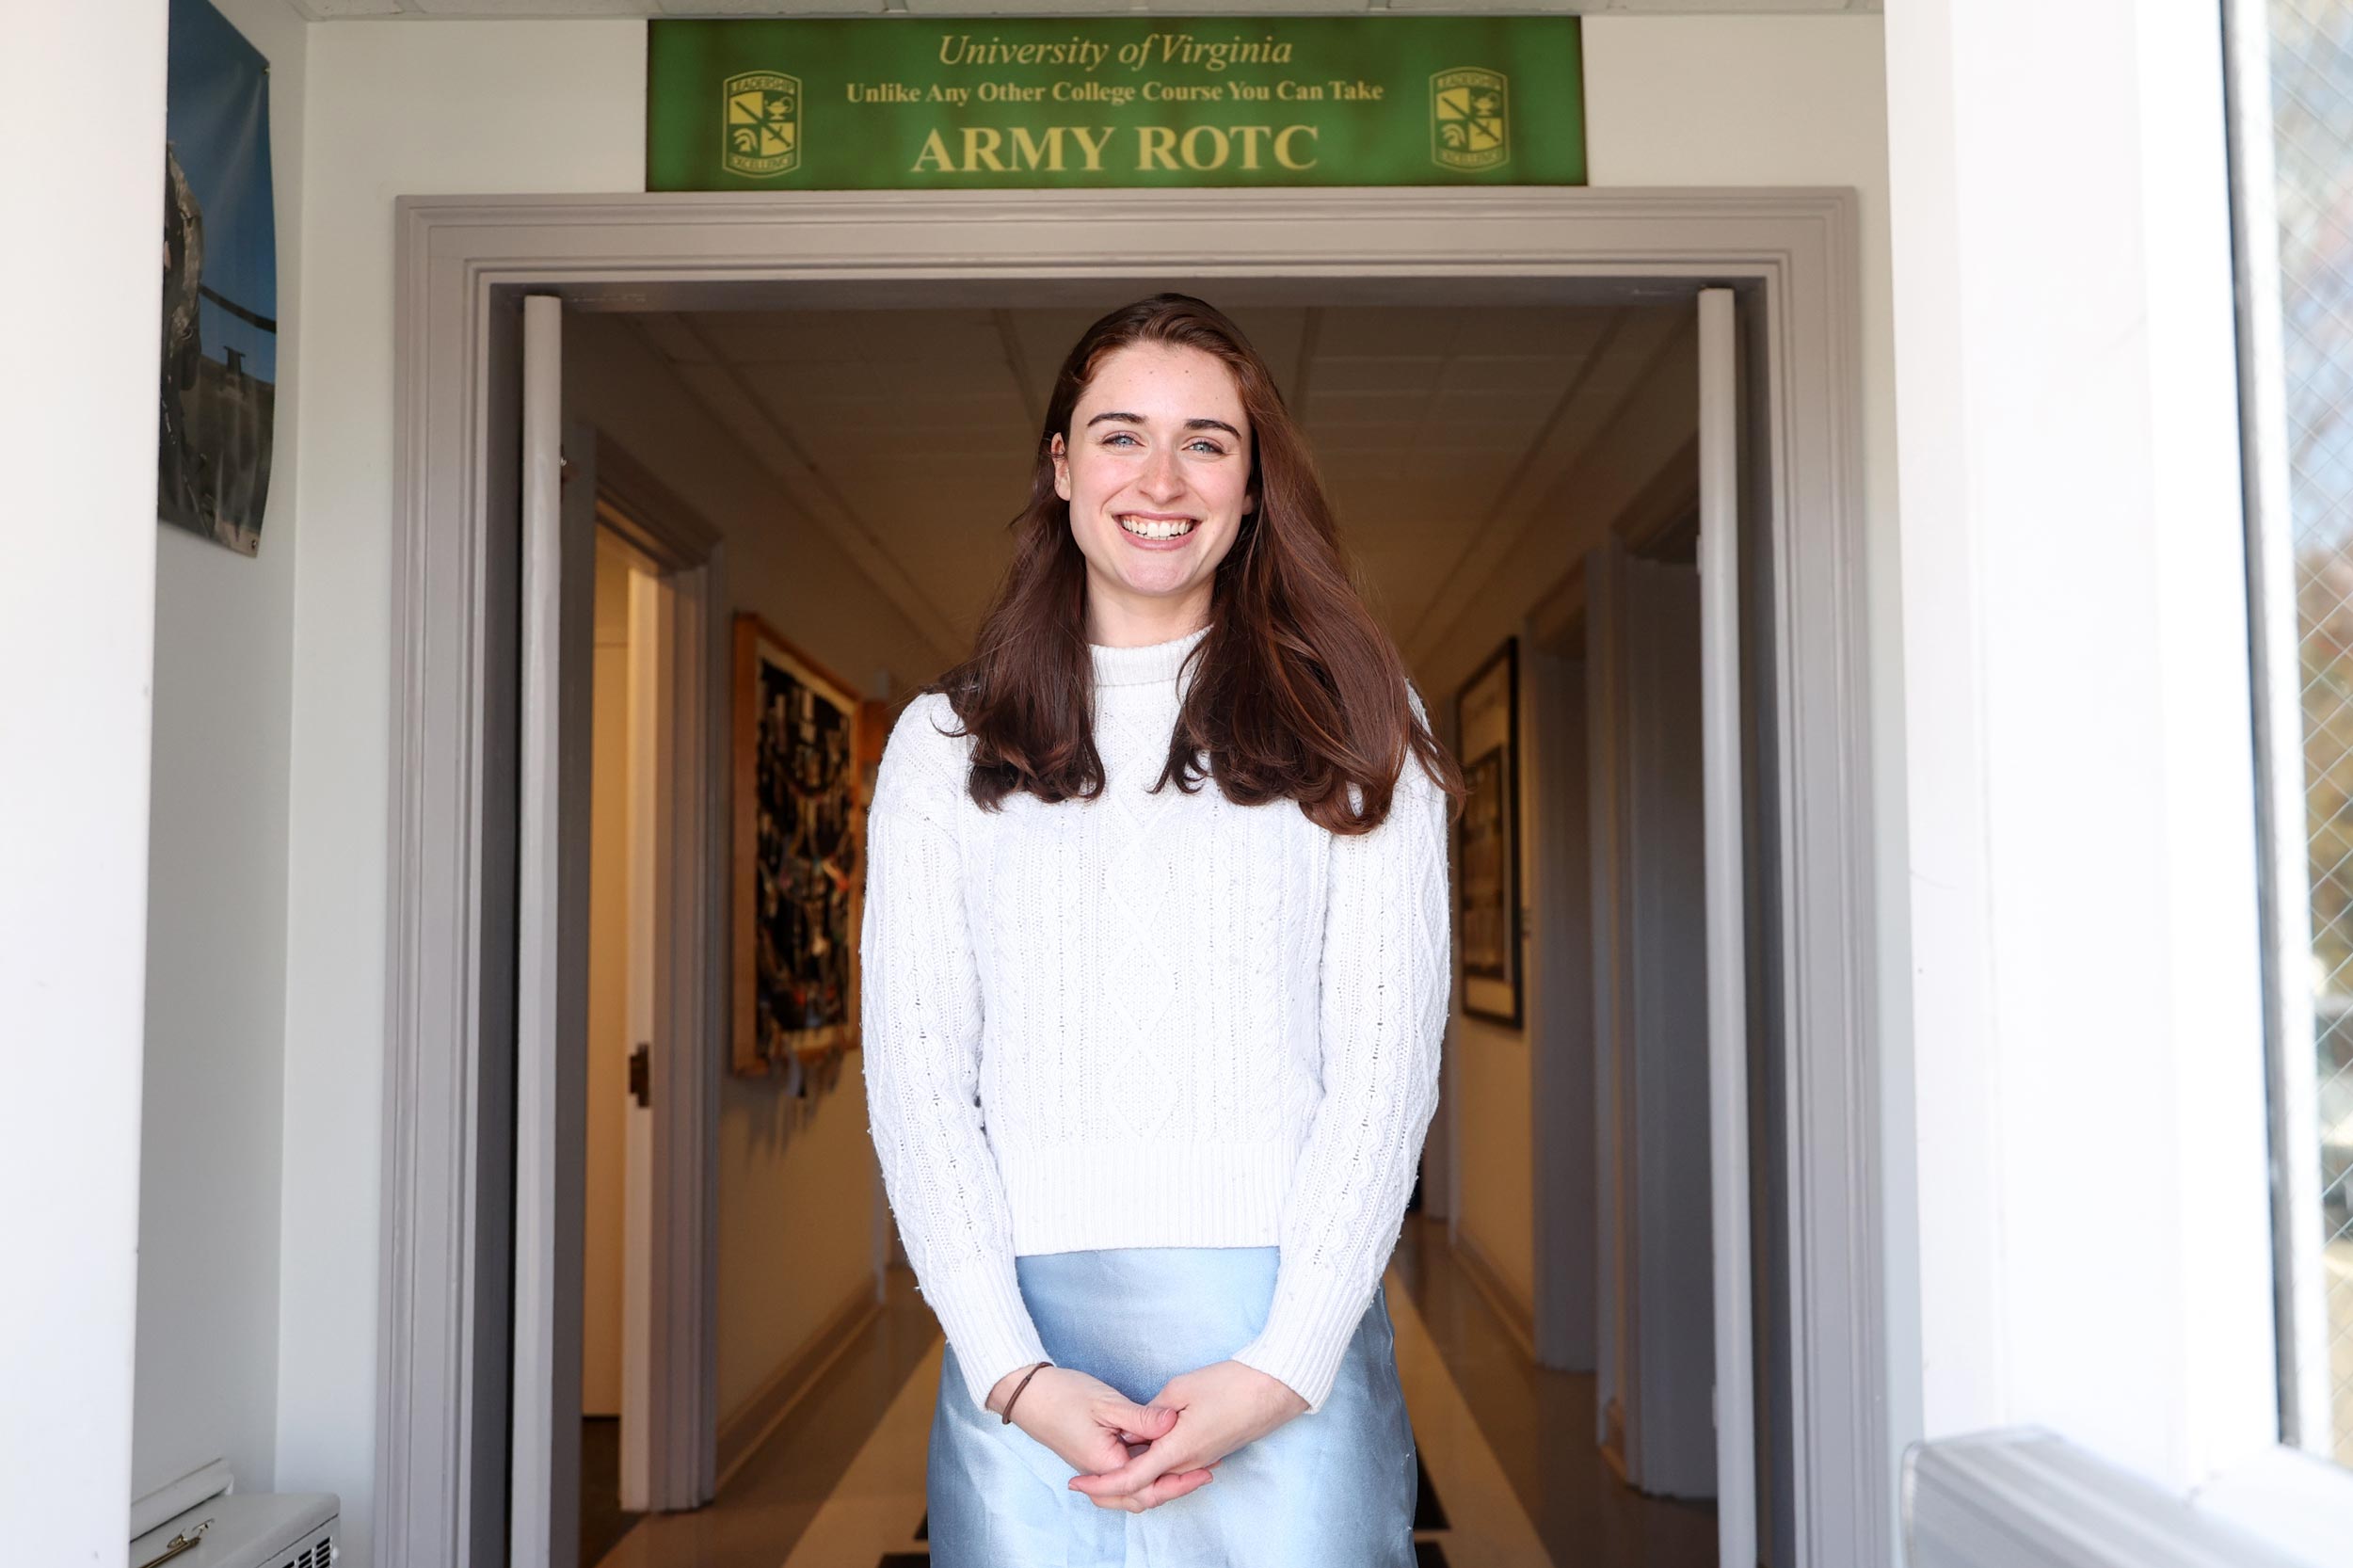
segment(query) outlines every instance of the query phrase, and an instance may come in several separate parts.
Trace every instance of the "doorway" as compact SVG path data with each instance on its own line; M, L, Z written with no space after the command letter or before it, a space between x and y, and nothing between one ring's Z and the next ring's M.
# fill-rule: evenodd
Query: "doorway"
M576 313L563 324L566 413L632 454L727 534L733 555L729 610L832 672L826 683L892 697L954 660L1007 559L1001 518L1027 490L1032 440L1058 362L1094 308L939 306L914 300L893 311L779 308ZM1688 302L1530 306L1252 304L1244 287L1202 286L1230 310L1302 421L1377 614L1403 648L1442 733L1458 718L1465 661L1513 630L1497 594L1447 591L1493 536L1544 530L1546 561L1575 570L1586 542L1624 535L1655 552L1655 518L1625 504L1625 488L1673 480L1685 505L1695 503L1697 322ZM703 1513L650 1520L626 1541L612 1568L704 1559L785 1560L839 1482L821 1454L859 1450L870 1434L800 1373L806 1348L829 1343L824 1315L874 1278L871 1253L840 1243L888 1215L862 1192L872 1158L858 1134L856 1064L813 1096L771 1074L722 1082L717 1319L721 1491ZM1600 1567L1695 1565L1717 1521L1712 1441L1703 1426L1688 1476L1643 1474L1644 1501L1577 1441L1524 1456L1509 1435L1527 1425L1497 1407L1478 1307L1448 1294L1478 1239L1524 1280L1529 1219L1577 1208L1576 1198L1529 1191L1528 1086L1493 1093L1486 1071L1526 1045L1515 1030L1484 1028L1452 1048L1464 1175L1445 1220L1417 1226L1392 1291L1403 1346L1421 1348L1422 1449L1428 1560L1528 1562L1538 1548ZM1708 1214L1670 1220L1689 1235L1693 1341L1653 1336L1654 1353L1709 1382ZM922 1500L912 1492L876 1520L864 1560L919 1556ZM741 1471L728 1462L773 1411L791 1411ZM840 1366L881 1353L879 1323L856 1329ZM1559 930L1555 898L1529 887L1533 932ZM851 1526L826 1522L827 1560L852 1561ZM1696 515L1663 544L1692 572ZM851 566L845 539L879 549L888 573ZM1524 727L1524 770L1552 732L1534 713ZM1452 744L1467 763L1495 741L1458 728ZM1685 1137L1684 1164L1706 1190L1706 1152ZM1524 690L1538 686L1534 643L1523 637ZM1529 771L1529 816L1554 770ZM1457 1427L1439 1416L1460 1397L1477 1419ZM580 1482L584 1512L598 1501L585 1450ZM1540 1381L1524 1362L1496 1368L1520 1385ZM1682 667L1697 675L1696 635L1685 635ZM803 1429L827 1422L827 1444L805 1442ZM1689 1094L1705 1116L1705 1066ZM903 1277L885 1270L886 1301Z
M718 832L716 605L723 591L723 544L655 478L585 423L563 421L552 300L539 302L522 360L532 462L519 473L520 507L543 525L515 557L522 622L561 632L520 663L513 759L516 930L535 936L512 948L514 1054L504 1079L511 1110L506 1213L515 1240L507 1364L509 1487L526 1496L557 1476L561 1508L510 1509L515 1558L570 1564L585 1531L613 1535L637 1512L693 1506L712 1493L710 1256L712 1073L696 1047L715 1016L723 973L714 943L725 869ZM611 1472L611 1488L590 1497L579 1484L584 1449ZM562 1042L562 1049L522 1049L529 1040Z
M1781 686L1772 763L1801 809L1771 824L1791 880L1778 896L1817 914L1783 962L1788 978L1790 1072L1813 1092L1791 1099L1792 1160L1833 1160L1832 1183L1792 1174L1793 1226L1825 1240L1792 1279L1792 1367L1812 1396L1788 1448L1803 1468L1799 1561L1876 1561L1891 1517L1876 1425L1855 1361L1878 1344L1873 1193L1842 1179L1875 1163L1875 1107L1862 1039L1868 828L1860 814L1863 745L1852 367L1851 200L1840 195L1648 196L1577 193L1344 192L1270 204L1251 193L1184 193L1176 198L781 199L766 204L645 199L608 203L404 203L408 396L421 417L407 447L422 459L403 476L409 568L399 610L420 638L407 698L421 721L398 762L405 824L392 877L405 929L434 905L465 917L395 964L395 1059L474 1064L422 1095L408 1079L392 1128L393 1210L429 1219L437 1171L401 1160L421 1136L451 1136L478 1192L496 1181L504 1086L482 1043L513 1035L496 962L481 963L483 934L514 929L516 915L489 878L438 886L408 861L443 839L494 848L504 830L480 804L425 763L452 744L494 779L504 765L494 739L519 717L499 696L524 652L500 615L521 573L512 535L491 525L520 488L489 432L518 418L520 376L503 347L520 292L558 287L574 309L733 308L782 286L808 303L890 304L920 289L936 302L1049 303L1107 284L1124 295L1176 276L1224 296L1391 304L1433 297L1502 306L1690 298L1699 281L1726 282L1745 299L1752 405L1766 434L1753 524L1771 542ZM485 1410L511 1307L498 1277L508 1250L496 1224L390 1229L386 1278L402 1282L386 1325L396 1345L385 1384L388 1451L403 1458L382 1480L387 1549L410 1546L405 1560L491 1561L504 1555L506 1524L487 1486L466 1496L441 1480L501 1441ZM402 1014L420 993L467 999L457 1024ZM436 1284L460 1310L440 1325L399 1308ZM418 1416L437 1407L459 1413L444 1431Z

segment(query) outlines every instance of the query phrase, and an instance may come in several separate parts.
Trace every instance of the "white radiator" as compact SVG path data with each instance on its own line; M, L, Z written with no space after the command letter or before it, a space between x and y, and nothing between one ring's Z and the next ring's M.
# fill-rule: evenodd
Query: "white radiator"
M128 1557L129 1568L329 1568L339 1555L339 1501L333 1495L222 1494L205 1498L132 1540Z

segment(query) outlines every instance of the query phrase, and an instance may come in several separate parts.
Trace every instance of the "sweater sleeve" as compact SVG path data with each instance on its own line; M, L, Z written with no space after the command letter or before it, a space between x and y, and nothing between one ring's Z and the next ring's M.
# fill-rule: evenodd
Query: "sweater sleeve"
M1009 1210L978 1102L983 1000L962 888L953 812L962 795L961 763L948 739L932 728L934 717L949 722L946 702L927 696L908 704L886 745L868 818L865 902L861 926L862 1053L871 1128L890 1205L922 1292L954 1350L970 1398L981 1406L1005 1372L1048 1358L1016 1283Z
M1369 834L1336 838L1331 846L1320 985L1321 1099L1288 1192L1279 1234L1280 1258L1270 1313L1261 1332L1233 1357L1288 1384L1316 1412L1327 1401L1342 1358L1393 1251L1437 1096L1439 1056L1450 993L1450 934L1447 853L1447 796L1409 754L1385 820Z

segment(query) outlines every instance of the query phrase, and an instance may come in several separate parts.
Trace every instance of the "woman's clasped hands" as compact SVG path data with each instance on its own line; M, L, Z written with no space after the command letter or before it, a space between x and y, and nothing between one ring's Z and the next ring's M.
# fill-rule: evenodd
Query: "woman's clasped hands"
M1076 1369L1048 1367L1038 1371L1014 1406L1013 1423L1078 1470L1068 1484L1103 1508L1141 1512L1186 1495L1209 1482L1216 1463L1306 1411L1306 1401L1276 1377L1229 1359L1172 1378L1147 1405L1137 1405L1098 1379ZM991 1412L1000 1412L1027 1368L1000 1379L986 1402Z

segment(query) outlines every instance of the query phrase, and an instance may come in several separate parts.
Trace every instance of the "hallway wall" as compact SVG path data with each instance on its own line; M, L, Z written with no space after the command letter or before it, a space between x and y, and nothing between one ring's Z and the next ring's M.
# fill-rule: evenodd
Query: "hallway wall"
M306 527L296 584L285 1071L284 1214L277 1481L342 1493L356 1568L364 1568L373 1464L390 654L392 198L403 193L630 191L643 188L644 26L634 22L348 23L317 24L311 32L302 278L314 326L303 346L302 463L295 510ZM1883 394L1887 344L1880 18L1868 15L1813 18L1589 18L1589 133L1597 184L1859 184L1865 192L1865 386ZM1433 702L1445 701L1493 628L1521 614L1505 584L1553 580L1520 561L1484 594L1487 623L1440 646L1417 670ZM1893 530L1877 424L1867 452L1875 531ZM881 642L834 652L846 675L862 679L892 658ZM1873 678L1895 671L1892 626Z
M1549 575L1509 593L1498 584L1455 627L1445 648L1467 650L1470 662L1433 692L1450 718L1455 689L1540 604L1553 598L1562 571L1627 519L1628 511L1673 467L1689 468L1696 424L1696 338L1684 327L1666 339L1661 357L1557 488L1555 520L1539 546ZM1533 978L1524 975L1528 1021L1515 1028L1464 1013L1458 985L1453 1029L1455 1057L1449 1071L1460 1186L1456 1242L1506 1293L1510 1315L1526 1324L1534 1310L1535 1229L1532 1022L1536 1001ZM1519 844L1523 905L1529 910L1531 932L1544 929L1547 916L1526 893L1534 868L1535 816L1558 781L1544 775L1529 703L1529 647L1521 649ZM1577 1128L1560 1133L1591 1150L1592 1128ZM1533 969L1533 938L1522 950Z
M668 366L621 317L577 314L567 323L567 407L652 473L726 538L726 591L733 610L757 612L845 680L880 697L926 680L953 660L886 601L834 541L734 438L714 424ZM718 1135L717 1406L723 1424L766 1385L873 1277L872 1235L877 1173L866 1128L860 1058L846 1059L838 1087L801 1115L776 1079L723 1078Z
M288 810L301 392L305 24L278 0L216 0L218 8L270 61L270 126L279 248L279 375L269 492L258 556L248 558L177 526L156 526L153 710L139 1208L140 1256L131 1495L137 1496L219 1457L230 1461L241 1490L268 1490L274 1475L279 1316L281 1090L284 1074Z

